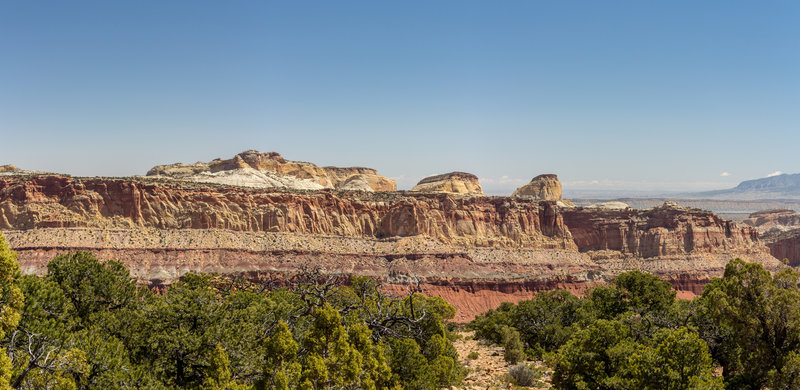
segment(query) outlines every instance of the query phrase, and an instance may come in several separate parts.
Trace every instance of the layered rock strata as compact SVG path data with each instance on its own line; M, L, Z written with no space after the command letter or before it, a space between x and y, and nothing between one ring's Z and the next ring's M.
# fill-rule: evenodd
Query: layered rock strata
M421 180L411 191L418 192L430 192L447 193L467 195L484 195L482 188L479 183L478 177L472 174L463 172L452 172L444 174L427 177Z
M768 254L751 227L735 225L708 212L671 207L642 211L624 210L564 209L555 202L509 197L458 196L444 193L323 191L293 192L146 179L86 179L57 176L0 177L0 228L18 254L24 272L44 273L47 262L59 252L83 249L94 251L101 259L117 259L125 263L142 282L171 283L187 272L198 271L240 275L255 279L274 272L289 273L305 265L322 267L327 272L367 275L383 279L389 289L404 291L417 286L427 293L445 297L457 307L459 320L465 320L502 302L529 298L537 291L565 287L579 293L628 269L636 268L657 273L688 293L696 293L711 277L720 275L728 259L739 256L777 270L783 265Z

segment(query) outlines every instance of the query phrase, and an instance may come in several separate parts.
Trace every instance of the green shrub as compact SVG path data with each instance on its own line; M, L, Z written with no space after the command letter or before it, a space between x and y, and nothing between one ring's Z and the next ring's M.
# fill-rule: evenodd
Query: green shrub
M491 341L496 344L502 344L502 339L500 331L502 327L511 325L510 313L516 305L509 302L504 302L496 309L490 310L484 314L477 316L473 321L468 324L467 328L475 331L475 338Z
M467 355L467 357L468 359L473 360L477 359L479 357L479 353L477 352L472 352Z
M525 359L524 347L518 331L512 327L504 326L500 331L502 343L504 350L504 360L512 364L515 364Z
M533 350L536 356L541 357L542 353L556 350L568 340L575 330L573 326L580 318L582 303L580 299L565 289L538 293L533 299L519 302L517 306L509 312L510 324L517 329L526 345Z

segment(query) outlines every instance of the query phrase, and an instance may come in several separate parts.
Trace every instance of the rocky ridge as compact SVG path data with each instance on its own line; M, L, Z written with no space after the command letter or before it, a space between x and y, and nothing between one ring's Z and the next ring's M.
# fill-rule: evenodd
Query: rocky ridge
M153 167L146 174L151 177L175 179L194 182L222 184L256 188L271 188L305 190L316 190L343 187L351 177L356 176L367 185L360 182L341 189L354 190L383 191L396 191L396 182L380 175L374 169L359 167L344 168L338 167L320 167L312 163L286 160L277 152L264 153L253 150L248 150L237 155L230 159L216 159L209 162L199 162L192 164L178 163Z
M90 249L102 259L118 259L126 263L143 283L170 283L189 271L217 272L257 279L273 272L286 273L308 264L334 272L373 276L384 280L388 289L403 291L414 285L428 293L444 297L456 305L461 321L506 301L517 301L545 289L566 288L578 293L625 270L637 268L661 275L686 294L697 293L710 278L720 275L729 259L739 256L777 270L783 267L758 240L756 230L720 219L712 213L668 205L650 210L606 210L559 207L558 202L511 197L461 196L444 193L255 190L241 187L148 179L114 179L33 176L0 178L0 228L19 255L24 272L42 273L47 262L60 251Z

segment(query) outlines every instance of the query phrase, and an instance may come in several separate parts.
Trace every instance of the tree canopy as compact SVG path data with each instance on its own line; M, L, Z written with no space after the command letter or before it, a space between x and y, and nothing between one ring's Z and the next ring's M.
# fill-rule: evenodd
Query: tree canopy
M454 315L454 309L443 300L414 293L403 296L388 296L373 279L333 277L310 271L276 283L255 284L211 275L188 274L158 295L136 284L122 264L112 261L100 262L88 251L60 255L49 263L47 276L39 277L28 275L20 277L12 252L0 241L4 282L2 356L0 367L3 376L0 388L35 389L120 389L124 388L249 389L374 389L392 388L433 389L457 383L464 376L444 321Z

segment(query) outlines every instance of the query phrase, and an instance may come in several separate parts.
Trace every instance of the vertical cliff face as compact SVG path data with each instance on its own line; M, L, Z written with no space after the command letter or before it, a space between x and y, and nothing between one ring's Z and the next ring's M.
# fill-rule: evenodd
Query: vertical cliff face
M644 258L701 253L718 253L737 248L759 247L757 231L749 226L740 226L730 221L723 220L711 212L665 204L664 206L646 210L588 208L566 209L564 213L564 220L570 231L579 250L583 252L590 251L611 250Z
M775 232L765 236L766 245L768 246L772 255L776 258L781 260L786 259L790 265L795 267L800 266L800 228L783 232Z

